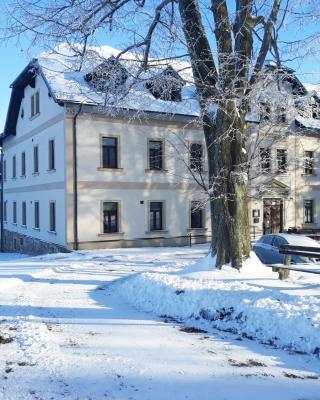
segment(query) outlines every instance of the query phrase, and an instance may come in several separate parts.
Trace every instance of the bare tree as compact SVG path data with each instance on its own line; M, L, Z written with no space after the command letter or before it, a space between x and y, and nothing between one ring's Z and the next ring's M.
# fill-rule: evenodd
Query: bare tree
M126 39L117 58L125 58L129 51L138 53L139 66L134 73L137 80L154 62L163 64L168 60L190 59L193 77L201 112L200 116L206 142L208 165L208 192L210 196L210 203L212 230L212 247L217 256L217 267L230 261L233 267L240 269L244 258L250 255L250 238L248 214L248 180L249 162L246 144L245 116L248 111L250 92L261 75L266 57L272 53L280 68L281 62L278 44L279 33L289 12L289 0L101 0L13 0L8 7L8 24L7 37L22 37L29 36L31 45L41 44L52 48L61 42L67 42L78 56L85 56L90 45L102 41L107 42L111 32L121 31Z

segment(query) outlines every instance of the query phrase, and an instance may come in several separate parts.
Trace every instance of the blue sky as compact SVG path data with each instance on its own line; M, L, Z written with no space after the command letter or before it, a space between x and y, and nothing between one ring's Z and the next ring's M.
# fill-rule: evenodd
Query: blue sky
M6 114L11 92L9 88L10 85L20 72L26 65L31 58L36 56L41 50L40 48L35 48L27 50L27 45L24 50L19 46L17 46L13 43L0 43L0 58L2 61L1 65L0 86L0 133L1 133L5 122ZM296 70L298 77L302 82L315 83L320 83L320 38L318 46L313 49L315 54L288 62L287 65ZM301 36L301 32L297 30L288 30L286 36L289 40ZM113 39L109 42L104 44L116 47L121 40L117 35L112 35ZM313 33L312 27L307 27L304 31L304 36ZM4 26L0 15L0 27Z

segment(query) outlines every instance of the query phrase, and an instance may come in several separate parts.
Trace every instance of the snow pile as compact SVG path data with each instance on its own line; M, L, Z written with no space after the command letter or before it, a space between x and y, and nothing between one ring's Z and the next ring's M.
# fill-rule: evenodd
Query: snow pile
M118 292L137 307L145 311L168 316L183 320L196 320L209 326L223 330L240 334L245 337L255 338L264 343L297 351L319 354L320 350L320 297L313 292L309 293L295 283L277 281L277 274L262 265L253 254L251 259L246 263L240 273L227 266L220 270L208 270L215 263L209 256L203 261L178 273L155 273L149 272L136 275L118 284Z

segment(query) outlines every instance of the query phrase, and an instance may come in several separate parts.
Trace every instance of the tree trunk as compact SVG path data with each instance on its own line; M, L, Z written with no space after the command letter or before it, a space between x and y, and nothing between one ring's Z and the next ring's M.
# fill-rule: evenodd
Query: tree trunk
M217 257L217 268L230 261L233 268L241 269L243 258L249 257L250 247L250 240L247 192L248 188L247 169L247 157L244 148L244 119L239 113L234 100L225 100L219 107L214 118L208 113L204 113L203 122L208 154L209 183L210 187L210 202L212 233L212 248Z

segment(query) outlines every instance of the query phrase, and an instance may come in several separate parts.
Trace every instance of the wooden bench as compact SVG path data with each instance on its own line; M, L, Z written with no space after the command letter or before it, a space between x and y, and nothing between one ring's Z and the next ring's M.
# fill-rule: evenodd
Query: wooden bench
M294 255L298 256L314 258L320 258L320 248L314 247L299 246L287 245L283 245L279 247L279 253L285 255L284 266L274 265L268 265L274 272L278 272L280 281L286 279L289 277L290 270L295 271L303 272L307 273L318 274L320 275L320 271L316 271L308 269L292 267L291 264L291 260Z

